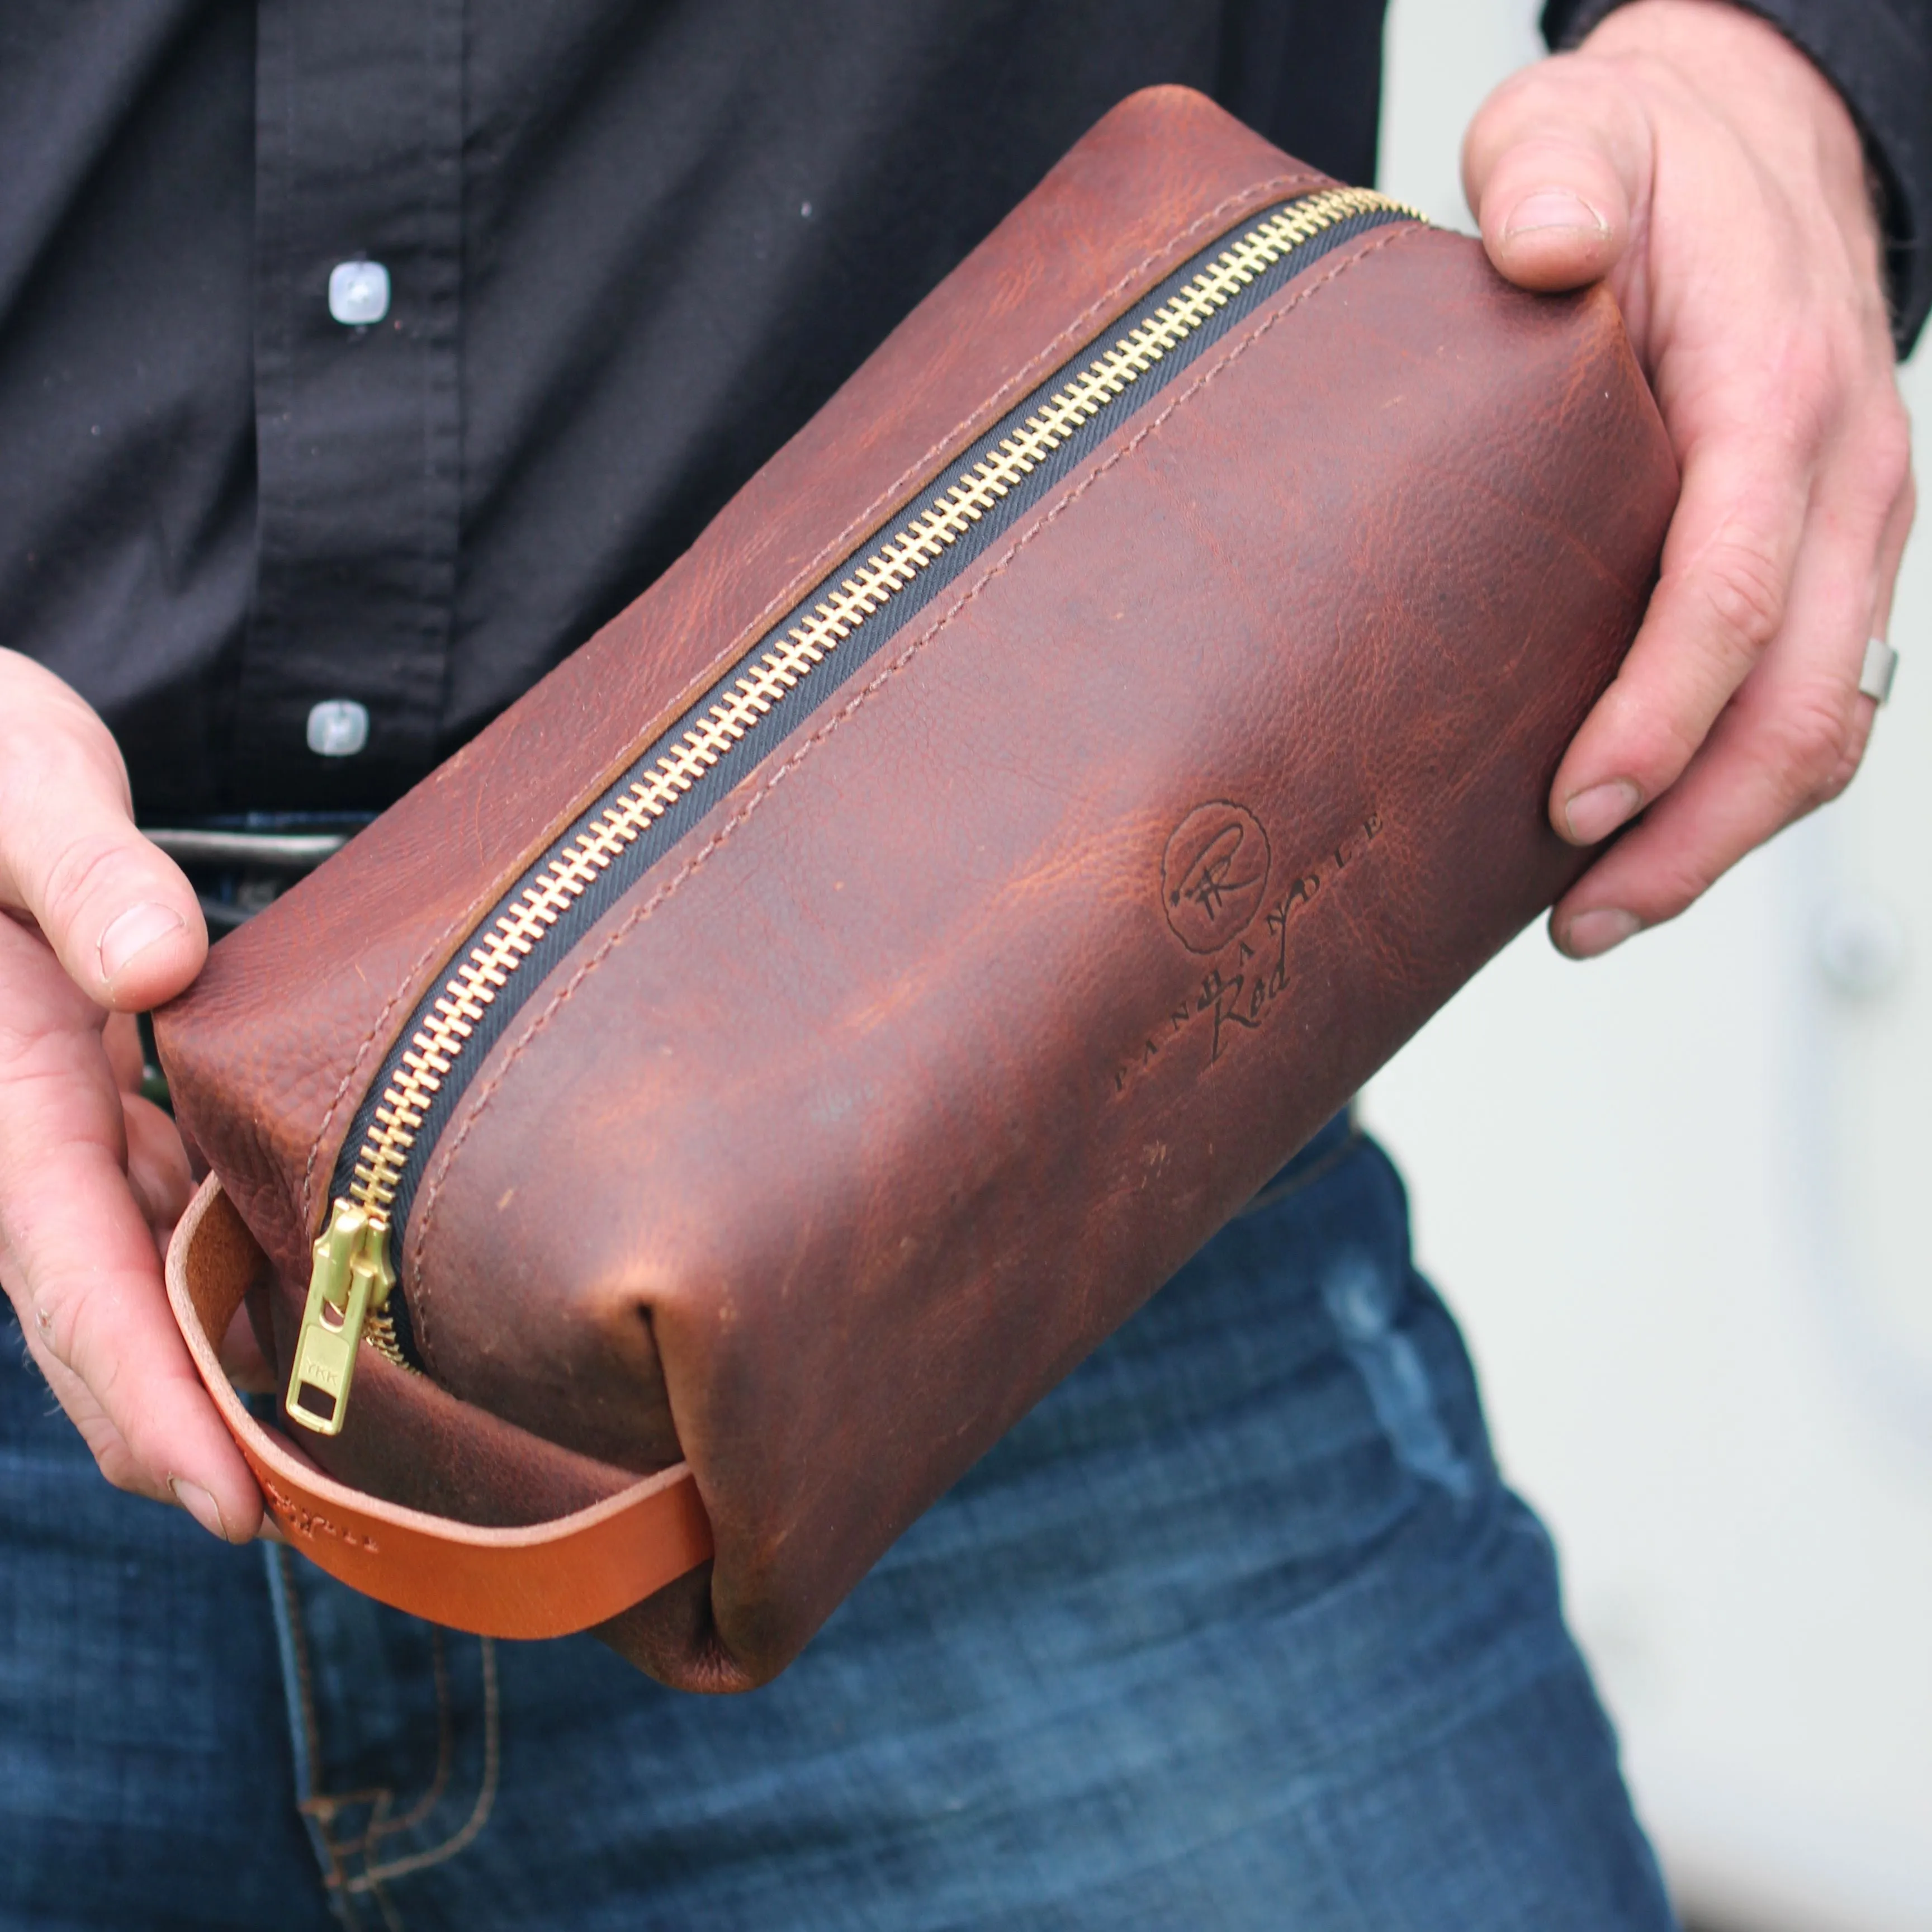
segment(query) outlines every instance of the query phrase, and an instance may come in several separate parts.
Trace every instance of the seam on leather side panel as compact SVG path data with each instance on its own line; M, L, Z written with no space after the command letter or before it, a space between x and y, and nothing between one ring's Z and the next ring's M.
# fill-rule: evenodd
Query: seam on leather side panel
M464 1120L433 1157L416 1208L416 1292L411 1298L411 1313L427 1354L430 1289L428 1262L443 1178L512 1066L578 987L616 945L704 866L794 769L910 662L1005 571L1028 544L1159 428L1174 412L1294 311L1353 267L1406 237L1430 232L1418 225L1390 228L1315 279L1240 334L1075 486L1027 526L966 592L942 612L780 762L753 794L674 876L632 911L568 975L477 1090Z

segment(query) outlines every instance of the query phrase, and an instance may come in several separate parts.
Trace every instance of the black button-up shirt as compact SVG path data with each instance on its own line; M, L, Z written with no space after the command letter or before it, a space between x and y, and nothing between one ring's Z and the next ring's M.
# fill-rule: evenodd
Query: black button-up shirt
M1142 85L1178 80L1210 92L1283 147L1346 179L1372 177L1382 0L9 0L0 35L0 640L44 661L98 705L122 739L144 816L378 807L427 770L652 580L746 477L1107 107ZM1887 170L1907 326L1927 299L1910 244L1926 210L1927 0L1780 0L1839 34L1788 29L1829 57ZM1854 20L1898 29L1868 74ZM1559 32L1581 15L1558 1L1545 24Z

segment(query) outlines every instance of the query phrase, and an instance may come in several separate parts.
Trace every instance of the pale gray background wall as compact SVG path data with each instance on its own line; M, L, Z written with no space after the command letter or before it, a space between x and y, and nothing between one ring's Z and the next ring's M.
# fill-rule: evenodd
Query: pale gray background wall
M1529 934L1436 1022L1370 1089L1366 1110L1412 1182L1421 1257L1470 1331L1506 1468L1552 1521L1564 1557L1571 1612L1623 1732L1629 1773L1681 1896L1700 1912L1773 1932L1924 1932L1932 1925L1932 1290L1924 1250L1932 1152L1932 540L1922 532L1909 556L1892 633L1904 660L1864 772L1846 799L1745 864L1684 921L1597 964L1570 966ZM1540 51L1526 0L1394 0L1382 184L1449 224L1470 227L1456 174L1460 130L1491 84ZM1932 368L1924 356L1906 374L1907 400L1932 410Z

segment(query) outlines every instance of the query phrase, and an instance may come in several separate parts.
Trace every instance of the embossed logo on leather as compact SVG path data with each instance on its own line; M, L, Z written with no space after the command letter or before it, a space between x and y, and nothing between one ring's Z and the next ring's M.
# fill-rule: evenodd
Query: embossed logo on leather
M1324 902L1371 851L1384 829L1379 812L1365 808L1327 851L1310 859L1270 901L1268 891L1269 842L1252 812L1226 800L1191 812L1169 840L1163 869L1162 908L1174 932L1194 953L1215 952L1198 979L1113 1066L1114 1090L1124 1094L1154 1066L1167 1063L1171 1049L1191 1039L1205 1046L1198 1067L1214 1066L1245 1036L1258 1032L1290 1001L1293 934L1313 905Z
M1246 928L1264 901L1272 859L1266 834L1254 814L1238 803L1218 800L1198 807L1187 814L1168 839L1162 866L1162 903L1170 927L1190 951L1202 955L1216 951Z
M371 1553L380 1553L376 1539L338 1524L326 1516L310 1510L258 1468L254 1472L281 1527L305 1540L312 1540L319 1534L330 1536L351 1547L358 1547Z

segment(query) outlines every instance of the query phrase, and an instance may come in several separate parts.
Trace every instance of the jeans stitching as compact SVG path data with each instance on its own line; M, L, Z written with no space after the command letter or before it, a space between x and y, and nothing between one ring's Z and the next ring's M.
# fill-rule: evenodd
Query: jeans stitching
M394 1902L380 1886L372 1882L368 1887L382 1918L386 1932L405 1932L404 1922Z
M386 1932L404 1932L400 1912L383 1882L444 1862L472 1843L488 1820L495 1804L500 1770L500 1703L494 1640L479 1639L484 1702L484 1766L477 1797L465 1822L439 1845L382 1862L375 1856L380 1841L419 1824L430 1814L446 1793L454 1766L454 1711L445 1632L431 1626L433 1670L437 1700L438 1737L436 1765L430 1783L406 1812L392 1819L387 1814L396 1796L393 1786L381 1786L334 1792L322 1790L320 1732L307 1636L284 1546L264 1546L280 1575L280 1591L300 1731L298 1740L308 1795L298 1796L296 1808L317 1847L323 1883L341 1909L352 1911L350 1899L368 1895L382 1916ZM367 1804L371 1814L362 1832L340 1838L329 1828L343 1808ZM362 1869L352 1874L345 1861L358 1857Z
M292 1666L295 1708L291 1712L292 1740L300 1755L296 1808L316 1852L324 1889L333 1895L338 1912L346 1910L340 1902L344 1877L340 1854L321 1811L312 1808L321 1778L317 1721L308 1642L286 1546L277 1543L262 1545L270 1568L272 1602L278 1612L278 1634L286 1640L282 1648L286 1668Z
M440 1845L383 1863L365 1862L363 1874L348 1883L350 1892L378 1891L381 1882L427 1869L454 1858L473 1841L488 1821L496 1800L500 1766L500 1706L494 1639L486 1636L479 1639L484 1698L484 1765L477 1798L470 1815L463 1825Z
M386 1807L394 1792L385 1792L382 1806L373 1816L362 1839L365 1861L380 1840L418 1825L431 1814L446 1790L453 1767L454 1722L445 1633L440 1628L431 1627L432 1670L437 1700L438 1738L436 1766L431 1781L420 1798L408 1810L393 1820L386 1816Z

